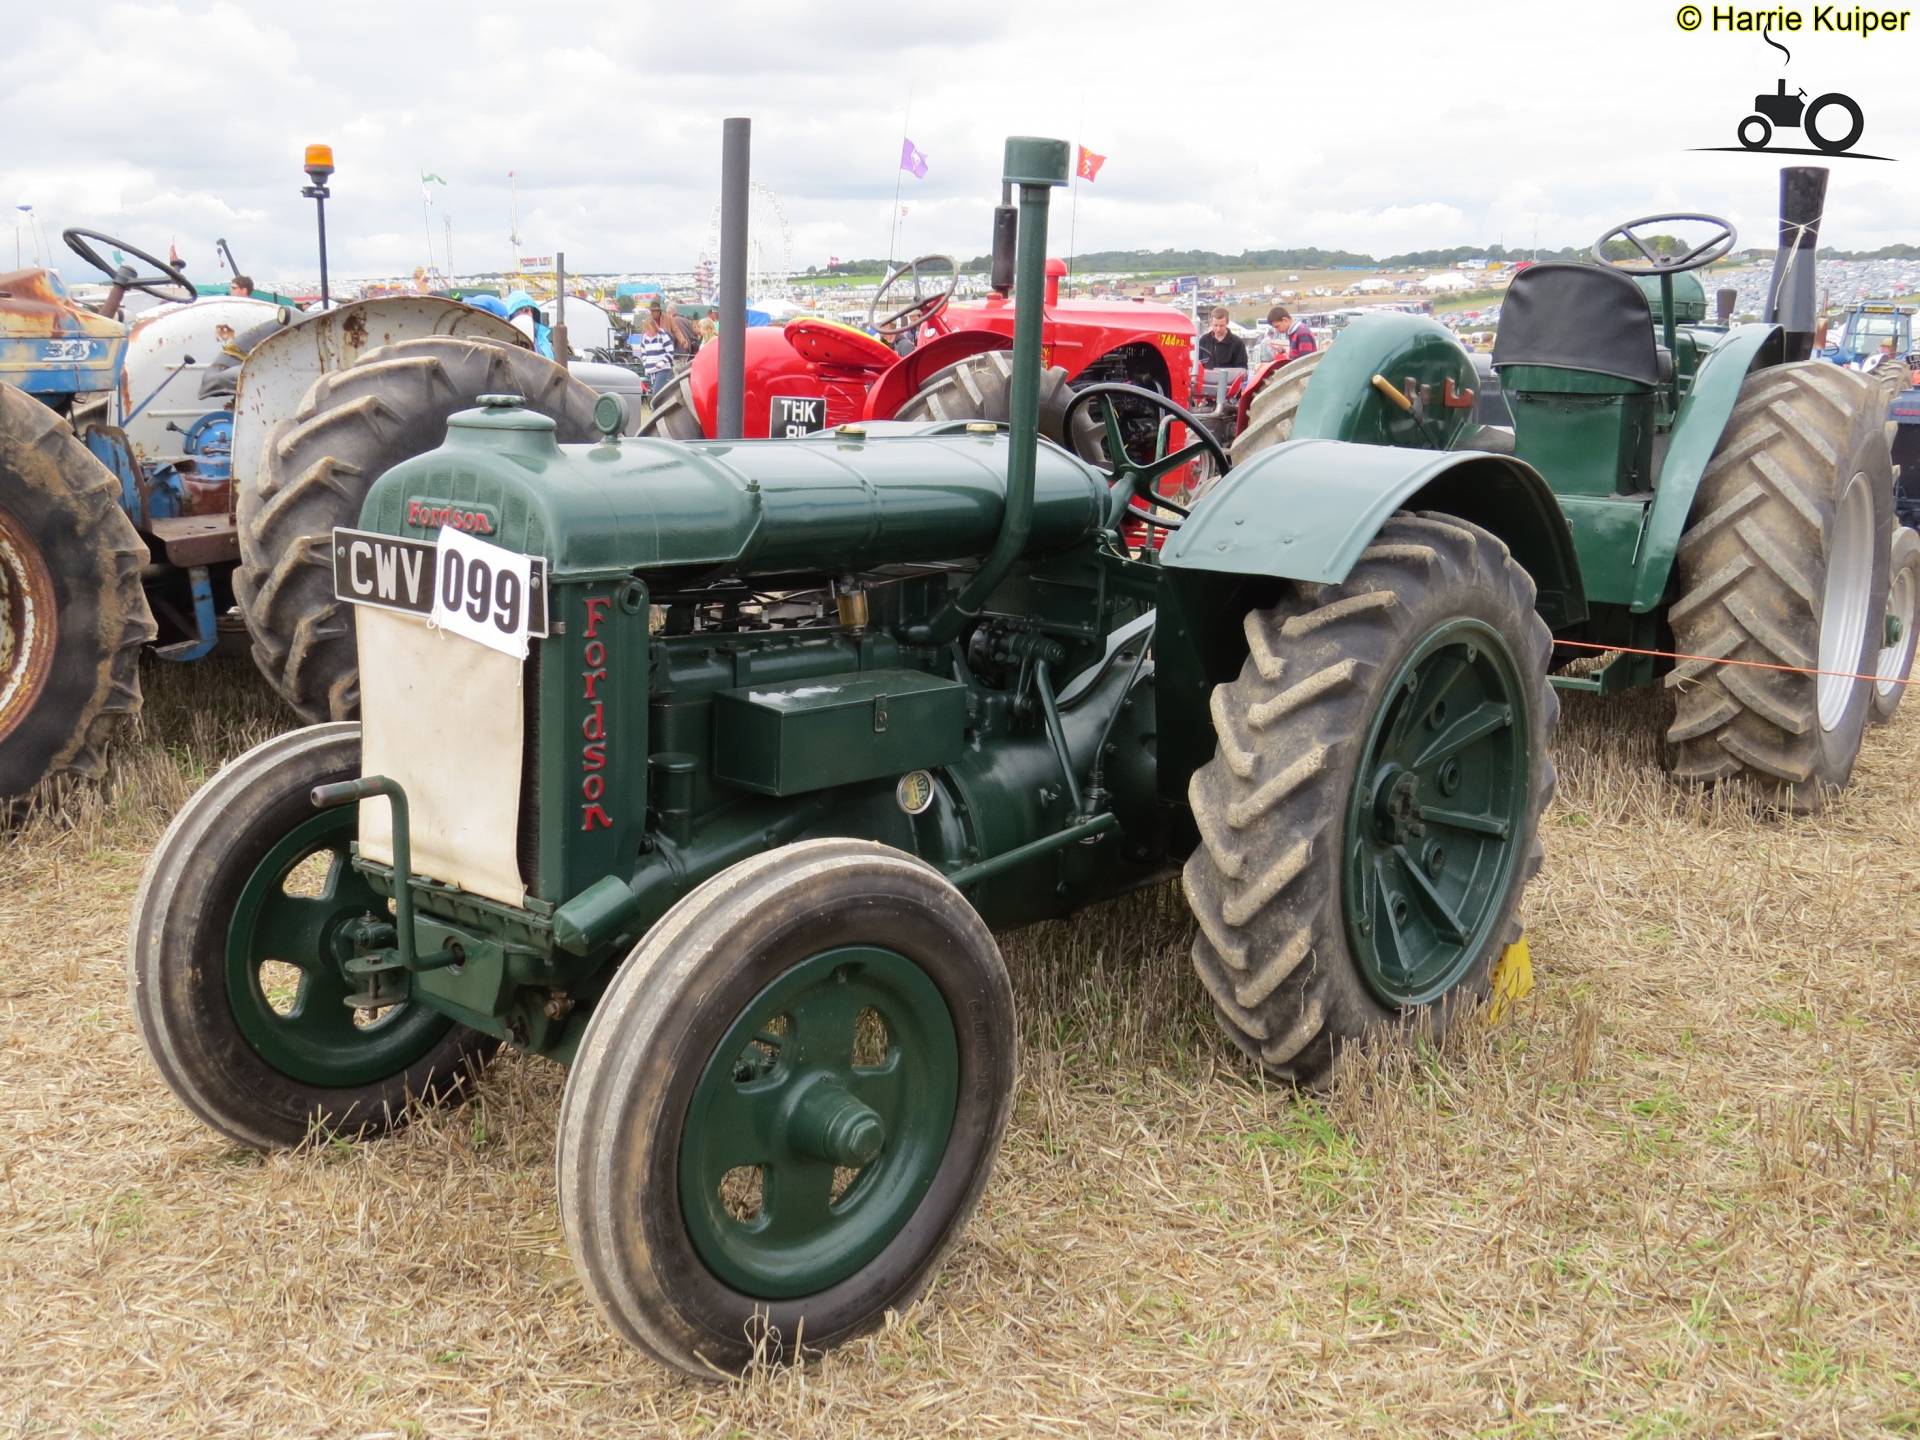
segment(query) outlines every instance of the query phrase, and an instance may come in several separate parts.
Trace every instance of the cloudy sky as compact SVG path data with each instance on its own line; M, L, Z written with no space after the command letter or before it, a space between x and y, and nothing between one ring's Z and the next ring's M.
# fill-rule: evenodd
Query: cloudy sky
M330 214L334 272L351 276L403 274L427 259L420 173L438 173L430 234L439 260L450 216L457 269L495 268L510 257L508 171L518 171L522 254L566 250L572 270L685 269L710 244L723 116L753 118L755 177L784 209L794 265L887 253L902 133L928 155L929 175L903 178L901 252L984 252L1003 136L1027 132L1080 140L1110 159L1077 200L1076 248L1317 245L1375 252L1467 243L1584 244L1612 222L1667 209L1725 212L1753 243L1770 244L1778 159L1689 149L1729 143L1754 94L1783 76L1812 95L1844 89L1868 117L1861 148L1899 162L1835 161L1826 239L1849 249L1920 238L1920 36L1789 36L1790 63L1756 37L1681 32L1667 0L1610 3L1200 3L915 4L913 0L520 1L372 0L61 4L0 0L8 76L0 88L0 205L31 204L50 241L68 224L105 230L162 253L173 242L199 279L220 278L213 241L223 235L256 277L295 284L315 274L311 203L299 199L302 145L329 140L339 167ZM1064 203L1052 249L1065 249Z

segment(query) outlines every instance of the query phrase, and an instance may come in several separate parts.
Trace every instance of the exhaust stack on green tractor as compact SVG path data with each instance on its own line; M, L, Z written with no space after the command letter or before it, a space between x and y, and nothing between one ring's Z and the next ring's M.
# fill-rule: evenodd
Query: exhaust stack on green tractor
M137 903L130 960L136 1009L158 1067L186 1104L221 1133L260 1147L298 1143L315 1124L366 1134L404 1121L411 1101L457 1100L500 1042L570 1064L557 1142L561 1215L582 1282L620 1334L695 1375L749 1364L756 1325L780 1354L858 1335L919 1294L980 1196L1010 1111L1014 1001L993 933L1179 874L1197 921L1192 963L1232 1041L1276 1077L1318 1082L1343 1044L1392 1026L1438 1027L1482 998L1539 858L1538 819L1551 790L1549 646L1523 557L1564 597L1575 572L1547 490L1522 464L1323 442L1242 465L1190 516L1162 509L1165 550L1133 552L1121 536L1134 504L1213 441L1138 454L1108 407L1102 467L1036 435L1048 191L1068 178L1064 142L1009 140L1004 180L1020 191L1013 422L869 423L796 440L680 443L618 436L573 446L508 396L456 417L440 450L389 469L333 545L339 596L357 608L363 723L316 726L266 743L210 782L170 829ZM1126 387L1091 387L1074 400L1096 414L1123 392L1203 434L1179 405ZM1249 502L1311 459L1291 510ZM273 960L301 970L291 1005L260 982ZM325 884L289 894L285 877L324 855Z

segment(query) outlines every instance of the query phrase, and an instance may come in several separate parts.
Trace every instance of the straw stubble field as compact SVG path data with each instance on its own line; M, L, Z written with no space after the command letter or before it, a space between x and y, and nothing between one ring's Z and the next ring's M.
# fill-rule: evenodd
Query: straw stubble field
M133 1030L125 997L122 938L143 861L171 811L220 761L283 723L240 666L150 670L150 733L109 798L0 842L0 1432L130 1436L684 1434L789 1436L1223 1434L1655 1435L1920 1433L1920 706L1870 736L1856 786L1817 821L1786 821L1670 790L1655 766L1659 697L1568 702L1545 872L1526 902L1539 988L1506 1022L1472 1026L1444 1050L1356 1058L1326 1098L1263 1087L1215 1030L1185 959L1189 923L1171 890L1006 938L1026 1027L1017 1113L981 1212L927 1299L873 1337L816 1362L719 1387L674 1380L609 1337L574 1280L553 1206L551 1161L561 1073L539 1062L503 1057L469 1108L430 1117L397 1139L259 1158L202 1130L162 1089Z

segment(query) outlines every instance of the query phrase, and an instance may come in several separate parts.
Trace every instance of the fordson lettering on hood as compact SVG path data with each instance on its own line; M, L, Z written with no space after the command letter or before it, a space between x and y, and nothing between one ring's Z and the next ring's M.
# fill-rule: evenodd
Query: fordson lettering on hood
M612 828L611 816L599 802L605 795L608 729L605 719L605 702L598 696L598 690L607 677L605 642L597 637L600 625L612 603L608 597L588 597L585 601L587 620L583 653L583 695L589 707L582 725L583 738L581 794L583 798L582 831Z
M449 527L455 530L490 536L496 530L491 515L484 509L467 509L430 499L413 499L408 501L406 521L409 525L425 528Z

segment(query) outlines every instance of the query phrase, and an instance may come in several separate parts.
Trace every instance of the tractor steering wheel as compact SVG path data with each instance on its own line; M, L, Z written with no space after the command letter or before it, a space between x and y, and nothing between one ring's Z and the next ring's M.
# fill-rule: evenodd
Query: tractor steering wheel
M1594 242L1591 252L1596 261L1629 275L1647 276L1682 273L1710 265L1730 252L1738 240L1732 223L1719 217L1694 212L1648 216L1613 227ZM1678 256L1658 256L1635 232L1641 226L1674 223L1698 223L1717 227L1707 240ZM1606 243L1617 236L1627 241L1645 257L1644 261L1613 262L1605 253Z
M1099 383L1076 391L1063 416L1063 433L1074 435L1074 420L1082 409L1098 398L1109 397L1105 405L1104 436L1111 482L1106 528L1112 530L1135 509L1134 499L1172 511L1174 519L1139 510L1138 519L1163 530L1177 530L1192 510L1157 493L1152 487L1160 478L1206 453L1222 475L1233 465L1226 451L1195 414L1159 392L1125 383ZM1125 438L1115 400L1121 397L1145 403L1183 423L1194 439L1179 450L1145 463L1132 461L1125 448Z
M891 340L932 320L944 311L957 288L959 276L957 264L950 255L934 254L919 257L893 271L882 283L869 306L867 323L882 339ZM876 323L875 318L882 299L898 280L907 275L913 276L914 302ZM922 296L920 286L921 266L931 266L935 262L942 262L949 275L945 290L930 296Z
M120 290L139 290L164 301L191 303L199 298L194 285L177 266L157 259L123 240L90 230L71 228L62 231L62 238L73 252L104 275ZM142 277L129 263L111 263L100 254L90 242L98 242L112 250L121 251L153 267L159 273ZM180 294L169 293L176 286Z

